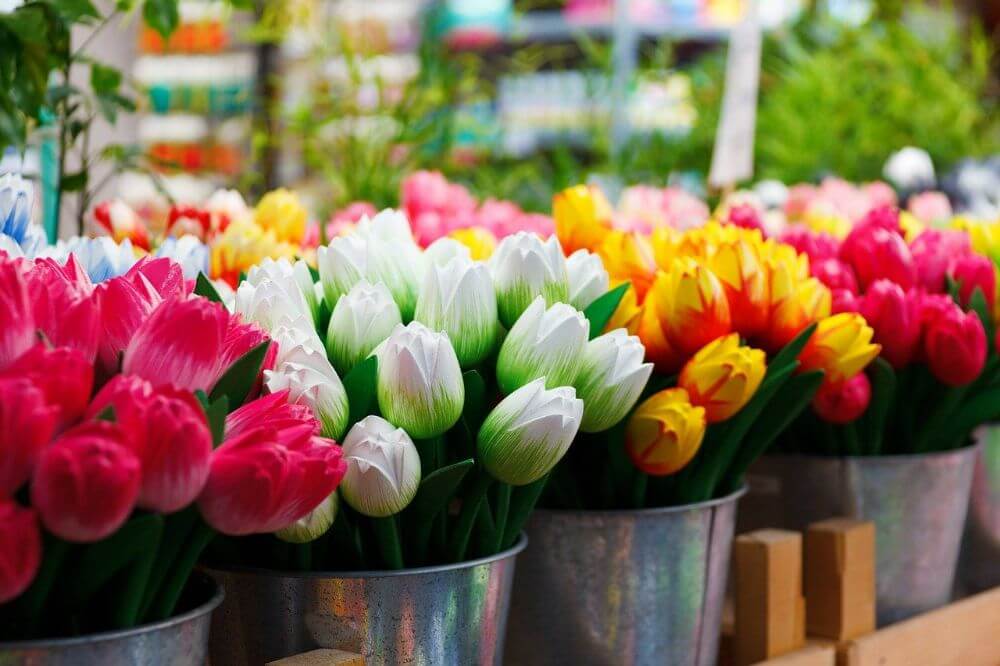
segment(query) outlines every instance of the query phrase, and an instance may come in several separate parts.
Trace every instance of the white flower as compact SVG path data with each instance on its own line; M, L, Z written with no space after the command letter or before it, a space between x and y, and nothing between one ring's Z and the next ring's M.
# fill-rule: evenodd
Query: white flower
M339 372L346 375L355 365L364 359L391 334L394 328L402 322L399 310L386 287L381 284L373 285L364 280L354 285L337 303L332 312L327 333L326 350L333 365Z
M493 350L497 341L498 327L497 303L492 281L485 264L473 262L467 258L456 257L445 264L428 266L418 299L414 319L424 324L432 330L446 332L457 355L460 365L464 368L473 366L485 359Z
M558 303L546 309L545 300L539 296L531 304L510 330L502 345L498 356L496 373L499 386L504 393L508 394L540 377L546 377L546 387L572 385L576 377L584 348L589 336L589 324L581 313L569 305Z
M421 476L420 460L416 447L407 432L373 414L360 421L352 427L343 444L343 457L347 464L347 471L339 488L344 500L354 509L363 515L375 517L387 517L400 512L412 501L419 487Z
M287 360L278 364L274 370L264 371L264 382L269 392L273 393L285 390L289 391L288 400L293 403L308 406L321 424L323 436L333 439L340 439L346 430L349 413L348 397L339 377L323 354L304 346L296 349L297 356L287 355L293 358L300 356L304 358L305 362L298 362Z
M21 245L30 226L31 217L34 195L34 188L30 182L17 173L7 173L0 176L0 234L11 237L16 245Z
M236 291L235 311L243 316L245 320L257 323L266 331L271 332L284 320L294 320L301 316L311 321L312 317L309 306L294 280L290 278L282 282L264 278L256 286L248 280L241 283Z
M298 260L293 264L286 257L275 260L266 256L259 264L250 268L245 281L255 286L259 286L264 280L272 280L282 287L289 295L290 299L298 306L300 302L299 297L293 292L298 291L306 307L304 311L309 313L315 322L318 318L319 304L313 280L308 266L304 260Z
M423 262L418 248L408 241L397 242L384 240L374 235L365 236L356 233L333 239L327 247L320 247L317 251L317 263L326 301L332 308L349 289L363 279L373 284L383 283L392 295L399 308L404 321L412 320Z
M923 187L932 187L936 181L934 165L930 156L925 150L910 146L901 149L891 155L884 166L883 173L886 179L897 188L905 190L917 189Z
M213 229L220 229L231 223L248 219L250 211L240 193L233 189L217 189L205 202L203 208L211 214Z
M179 238L171 236L165 239L155 253L156 257L167 257L178 263L182 268L185 279L191 280L196 279L199 273L209 274L209 249L203 242L193 235L185 235Z
M652 364L643 363L645 349L637 336L629 336L625 329L617 329L589 341L584 350L577 378L574 384L578 396L584 401L584 410L581 428L584 432L598 432L606 430L618 423L629 413L645 387L653 368Z
M410 224L404 212L391 209L384 209L371 218L364 216L360 219L355 227L354 232L366 239L374 238L386 242L404 242L415 246Z
M543 242L537 235L527 232L519 232L503 239L489 260L489 266L496 289L500 319L504 326L510 328L522 313L537 296L543 296L548 305L569 300L569 284L566 262L557 238L552 237Z
M275 533L276 537L286 542L300 544L311 542L318 538L327 532L335 520L338 506L338 496L336 491L305 516Z
M452 238L446 237L441 237L436 240L427 247L424 251L424 255L427 265L444 265L454 258L460 257L471 261L471 252L467 246Z
M403 428L414 437L424 439L442 434L456 423L462 412L465 394L463 376L454 350L445 334L432 331L416 321L406 326L398 325L378 351L377 397L381 413L391 422Z
M543 379L538 379L522 387L505 398L487 416L478 434L477 447L480 460L490 474L502 482L514 485L525 485L540 479L551 470L565 454L575 437L581 422L584 405L576 396L574 388L565 386L547 390Z
M609 283L609 276L599 256L582 249L570 255L567 260L567 266L570 288L569 303L577 309L583 311L598 298L608 291Z

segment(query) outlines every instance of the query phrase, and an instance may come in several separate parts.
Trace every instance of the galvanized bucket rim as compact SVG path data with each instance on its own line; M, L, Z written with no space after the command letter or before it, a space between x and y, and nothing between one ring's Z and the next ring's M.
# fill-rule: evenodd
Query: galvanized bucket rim
M203 573L194 572L191 577L206 580L215 589L211 597L205 602L187 612L162 620L127 629L109 631L71 637L46 639L35 639L24 641L0 641L0 653L7 650L51 649L72 647L78 645L125 639L140 635L170 628L212 613L224 601L225 593L223 587L212 577Z
M969 453L980 445L978 441L973 441L960 447L943 451L933 451L917 453L907 453L872 455L826 455L818 453L782 453L764 454L770 458L807 459L872 461L911 460L915 461L937 458L958 457Z
M516 556L527 547L528 539L523 531L513 547L490 556L449 564L410 568L398 570L336 571L288 571L255 567L225 566L213 567L209 569L229 573L240 573L282 578L343 579L368 578L391 578L443 573L490 564Z
M748 486L745 482L739 489L725 496L699 502L673 506L644 508L640 509L591 510L551 509L538 508L533 511L533 515L544 514L550 516L599 517L650 516L674 514L714 507L736 501L748 491Z

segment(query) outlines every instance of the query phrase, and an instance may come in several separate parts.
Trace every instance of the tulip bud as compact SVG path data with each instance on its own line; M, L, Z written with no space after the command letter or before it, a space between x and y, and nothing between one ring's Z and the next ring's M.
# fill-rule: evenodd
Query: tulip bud
M830 290L815 278L801 280L793 279L782 286L777 286L772 279L772 305L771 320L768 328L759 338L762 345L767 349L774 352L784 347L812 323L829 316L832 305L832 296Z
M611 277L617 281L629 281L635 290L639 301L643 300L655 277L657 266L652 245L645 235L635 232L611 231L596 251Z
M300 241L305 232L308 214L295 193L284 188L280 188L264 194L254 210L254 220L256 224L266 231L273 231L278 240L296 243Z
M22 377L31 380L36 387L42 390L46 402L58 409L57 429L62 430L79 420L85 411L92 393L94 377L93 363L76 349L65 347L49 348L42 344L38 344L25 353L2 374L12 378Z
M569 304L578 310L583 311L598 298L606 293L609 287L609 276L602 263L600 257L585 250L578 250L567 258L567 266L570 289Z
M39 455L49 443L56 430L59 412L58 408L47 403L44 392L26 377L0 378L0 497L12 496L29 478Z
M858 285L852 269L847 263L835 258L811 262L811 274L832 290L846 290L854 293L858 293Z
M546 309L543 297L538 297L528 307L507 334L499 352L496 371L497 381L502 392L508 394L540 377L544 377L546 387L553 388L560 386L572 385L577 376L582 355L589 336L589 324L581 313L568 305L559 302Z
M108 374L118 373L122 353L134 336L137 329L161 303L162 299L148 280L141 275L130 279L122 277L108 280L98 285L94 292L94 297L98 304L101 320L101 328L99 337L98 356L102 368Z
M42 540L35 512L31 509L22 507L12 500L0 497L0 605L18 597L28 588L38 572L41 562Z
M339 439L345 432L349 415L349 407L347 394L339 377L324 355L305 348L301 353L310 360L306 363L286 361L278 365L275 370L264 371L264 381L268 391L272 393L287 390L290 402L308 406L321 424L323 436L333 439Z
M327 532L333 524L336 518L338 506L338 496L336 491L305 516L297 520L286 527L275 532L276 537L288 543L302 544L314 541Z
M142 473L140 460L128 447L125 433L119 426L105 421L96 421L83 424L65 433L42 452L38 459L31 486L31 501L48 531L65 540L85 543L101 540L118 530L130 514L139 496Z
M969 308L974 291L978 289L982 292L989 312L993 312L996 299L997 280L996 273L997 269L989 259L981 255L975 254L968 254L955 257L948 270L949 277L959 285L959 300L963 307Z
M887 280L879 280L872 284L867 293L860 299L857 310L874 330L874 340L882 346L882 355L895 368L900 369L907 365L914 359L920 342L921 328L920 301L894 283Z
M498 334L497 303L492 280L485 265L458 258L450 261L444 265L432 265L427 268L414 316L415 321L421 322L432 330L447 333L462 368L472 367L485 359L494 349Z
M248 271L245 283L259 288L264 281L271 280L285 295L283 307L291 307L296 311L311 315L313 320L317 322L319 305L314 282L308 266L304 260L299 260L292 264L288 259L282 258L277 260L267 257ZM250 290L244 290L241 283L238 293L238 303L245 300L254 293ZM246 291L245 295L240 299L239 291Z
M374 517L387 517L402 511L413 499L419 487L421 476L421 467L419 455L415 445L406 431L377 416L371 415L353 425L344 442L344 456L348 466L341 488L344 501L361 514Z
M38 259L27 274L29 298L32 306L35 327L43 332L48 342L54 347L69 347L79 350L88 362L92 362L97 353L101 328L101 313L89 279L72 256L64 267L51 259Z
M20 264L0 258L0 369L5 368L35 344L36 340L32 310L26 280Z
M861 287L865 290L873 282L882 278L888 279L907 289L915 285L917 277L916 267L909 249L902 237L895 231L873 224L855 227L845 240L841 248L840 257L854 269Z
M867 409L871 398L871 385L866 375L862 372L850 379L839 384L823 383L812 400L814 411L825 421L836 424L844 424L852 422L861 417Z
M698 452L706 431L705 411L703 407L692 405L685 390L680 388L673 388L656 393L639 406L629 419L625 432L625 450L635 466L644 473L656 476L663 476L675 473L687 465Z
M459 242L468 248L470 253L470 258L475 261L486 261L491 257L495 250L497 245L497 240L493 233L487 229L479 227L468 227L470 228L457 229L451 232L448 237Z
M843 313L822 319L798 357L801 372L820 370L824 371L824 384L841 384L863 370L880 352L880 345L871 343L874 332L861 315L854 313Z
M975 380L982 371L986 361L987 351L986 335L982 324L976 313L972 312L963 313L957 305L943 310L934 318L927 321L924 336L924 350L930 370L940 381L950 386L963 386Z
M642 307L637 329L637 334L645 348L645 359L653 364L659 374L667 375L675 373L680 367L683 360L673 348L667 339L658 316L656 304L649 298Z
M446 334L432 331L417 321L406 326L398 325L378 352L377 394L380 411L390 422L403 428L414 437L423 439L440 435L453 426L461 415L465 397L464 382L456 354Z
M246 321L256 323L266 330L272 331L282 322L302 317L313 321L311 311L307 302L293 281L281 282L262 277L258 272L258 284L252 284L248 279L237 287L234 309Z
M729 307L733 329L745 337L753 337L767 326L770 308L768 276L760 256L758 245L746 239L741 238L736 240L721 243L710 257L707 264L712 273L717 277L724 290Z
M752 398L763 380L766 370L766 358L763 351L740 345L739 335L734 333L711 342L694 355L683 368L678 381L678 386L686 390L691 403L705 408L705 416L708 423L715 423L727 420L740 411Z
M969 235L961 231L929 229L920 233L910 244L910 250L917 270L918 284L930 292L937 293L944 291L948 266L954 260L971 252Z
M521 315L538 296L543 296L547 305L569 301L569 285L567 267L558 241L554 236L543 242L536 235L526 232L520 232L503 239L489 261L489 267L494 281L498 302L498 309L501 323L508 328L512 327Z
M557 237L569 253L581 249L592 251L597 249L611 230L611 221L612 213L610 205L600 190L596 186L578 185L562 191L553 197L553 215Z
M566 386L546 390L544 378L539 378L517 389L501 401L487 416L477 436L477 449L480 461L494 478L511 485L526 485L544 477L562 459L575 438L583 418L583 401L577 398L574 388Z
M642 361L645 351L638 337L628 335L624 329L618 329L591 340L585 345L581 359L579 371L574 384L578 397L584 401L584 411L580 429L585 432L599 432L611 428L625 417L637 401L651 374L653 365Z
M381 284L372 285L365 280L355 285L336 303L329 324L326 347L330 359L337 371L345 375L358 363L366 358L379 344L385 340L402 321L399 309L386 287Z
M436 240L427 247L424 252L424 256L428 265L444 265L456 257L468 260L472 259L469 247L457 240L447 237L441 237Z
M670 344L685 356L693 354L709 342L731 332L731 315L727 298L720 282L711 270L692 259L680 259L675 261L670 271L658 273L650 295L655 301L660 321Z
M825 259L836 258L838 254L840 243L836 238L828 234L816 232L803 225L792 225L783 231L780 237L780 242L792 246L797 252L807 255L812 262L819 262Z
M333 239L327 247L317 248L317 263L326 301L331 307L358 282L365 280L373 284L381 283L385 285L400 309L402 319L407 322L412 318L419 286L419 276L422 271L422 257L411 257L408 261L400 248L402 243L387 242L374 235L366 238L358 233Z

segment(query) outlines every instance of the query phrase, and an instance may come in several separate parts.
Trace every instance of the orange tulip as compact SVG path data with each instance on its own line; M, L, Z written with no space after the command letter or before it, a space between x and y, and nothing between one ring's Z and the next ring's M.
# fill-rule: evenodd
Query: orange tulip
M814 277L800 282L794 283L790 286L791 291L783 295L776 303L772 303L770 322L767 330L759 337L763 346L770 351L774 352L785 346L809 325L830 315L832 299L830 290ZM772 285L772 296L775 289Z
M654 364L656 371L662 374L671 374L678 370L683 360L670 344L667 339L657 313L654 299L647 299L641 309L637 334L646 349L645 360Z
M841 313L821 320L812 336L799 355L800 371L821 370L825 372L824 385L838 385L852 378L864 369L880 353L881 345L871 343L874 332L862 316L856 313Z
M658 273L651 291L651 297L655 299L658 315L670 344L685 356L690 356L713 340L731 332L731 314L724 290L718 278L705 266L690 258L676 260L670 271Z
M616 230L608 233L597 251L612 280L630 281L635 289L638 301L642 302L655 276L656 268L652 247L647 237L636 232L625 232Z
M740 345L739 334L734 333L715 340L704 347L687 362L680 375L677 385L687 390L692 403L705 408L707 422L712 423L721 422L733 416L745 406L757 391L766 373L766 356L762 350Z
M656 393L640 405L629 419L625 432L625 445L627 453L635 466L644 473L659 476L667 475L677 472L690 462L700 448L706 429L705 408L692 405L685 390L680 388L673 388Z
M565 253L569 255L579 249L596 250L611 230L611 207L601 191L596 186L576 185L556 194L553 200L553 215L556 233Z
M770 297L767 272L764 268L757 245L744 238L722 242L708 261L708 266L719 279L725 291L730 308L733 328L747 338L757 335L767 326L770 312Z

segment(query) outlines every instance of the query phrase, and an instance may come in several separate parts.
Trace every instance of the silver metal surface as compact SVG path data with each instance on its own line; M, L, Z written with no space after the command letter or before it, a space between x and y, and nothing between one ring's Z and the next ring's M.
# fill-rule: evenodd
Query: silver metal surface
M260 666L266 662L319 648L334 648L363 654L368 666L404 664L445 666L501 663L516 555L526 546L524 536L515 547L491 557L458 564L399 571L301 573L254 570L211 571L226 589L227 599L213 619L210 652L212 666Z
M876 527L877 620L881 627L948 603L951 597L968 505L977 448L972 446L957 450L930 454L860 457L764 456L748 470L749 492L740 510L739 531L771 527L801 530L814 521L840 516L872 520Z
M715 666L736 508L742 490L723 499L688 506L630 511L535 511L526 529L531 545L520 560L515 581L507 649L507 664L521 666L565 664L602 666L641 665Z
M207 602L190 611L164 621L145 625L129 630L102 633L76 638L7 643L0 643L0 666L204 666L208 650L208 641L211 612L223 601L223 592L220 586L203 575L196 574L206 591Z
M979 428L974 435L979 447L973 478L970 504L959 572L963 590L970 593L982 591L1000 586L1000 424L991 424Z

